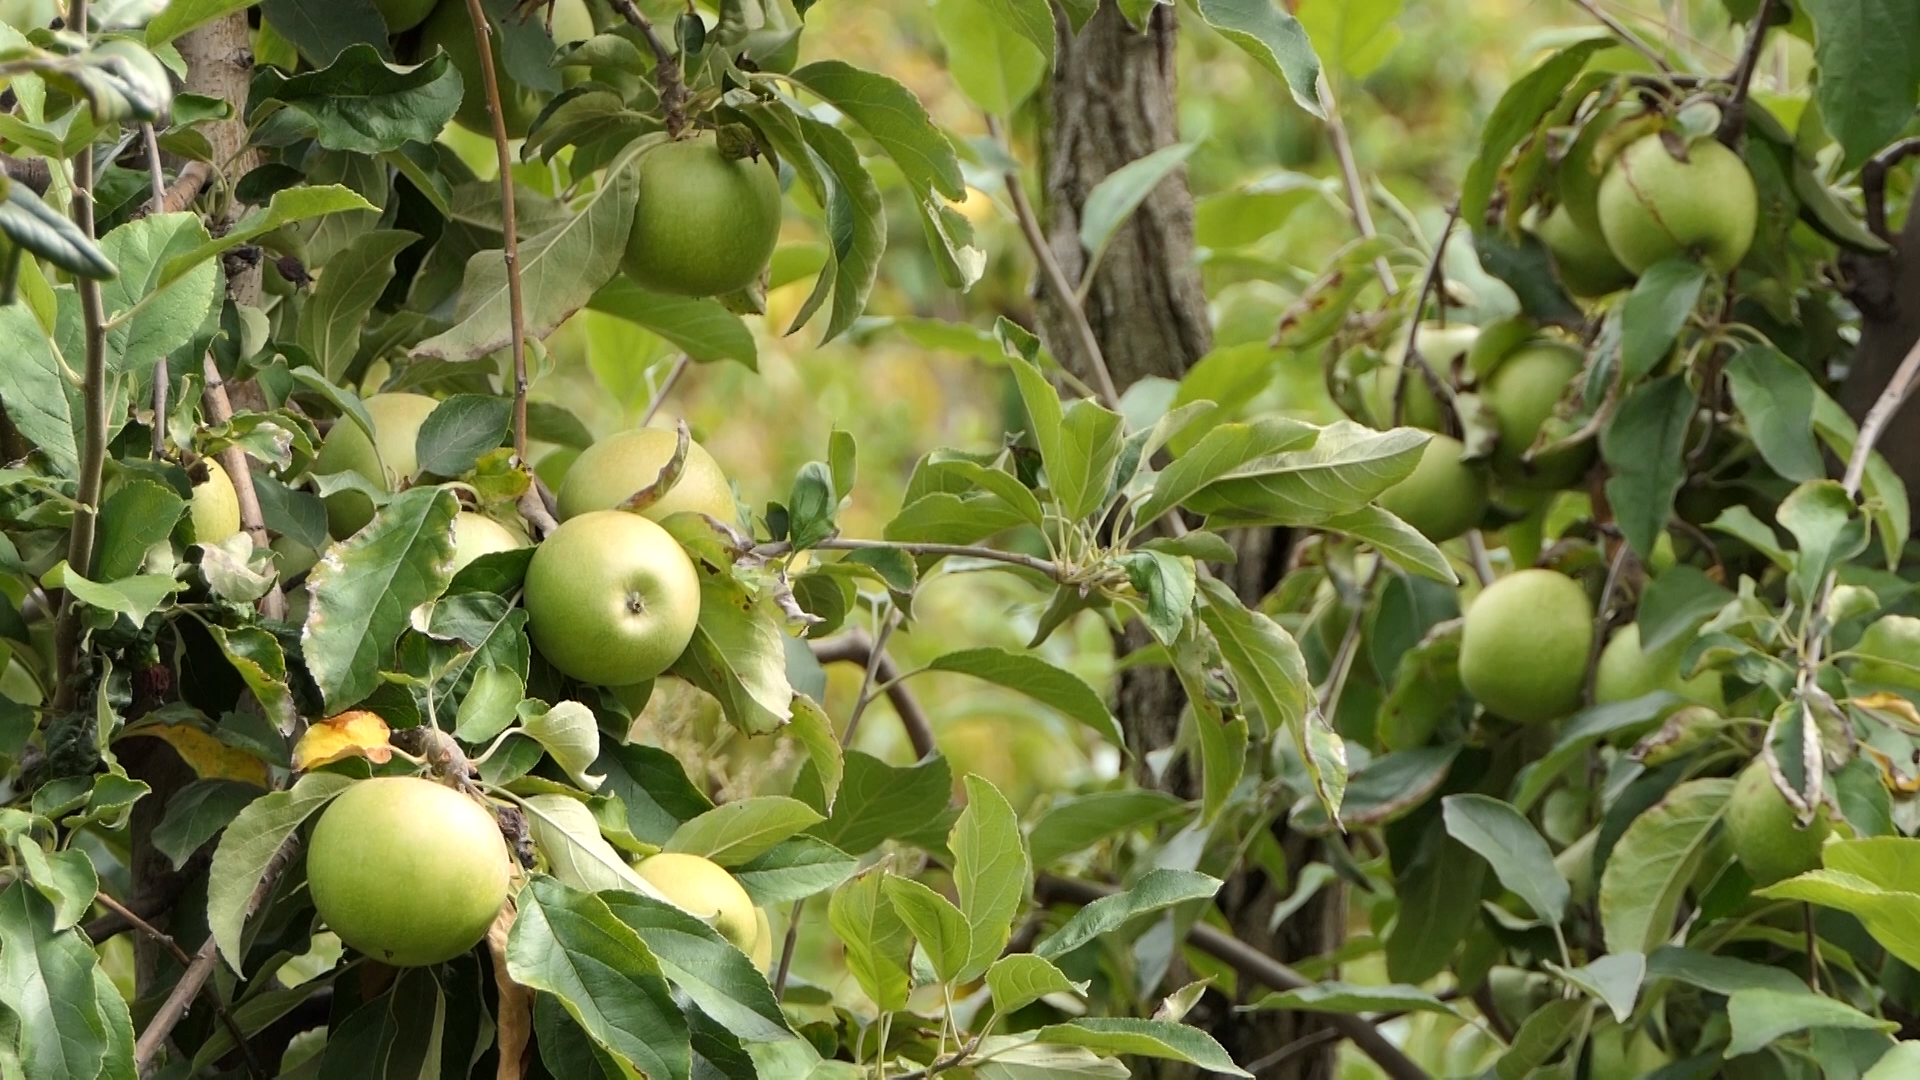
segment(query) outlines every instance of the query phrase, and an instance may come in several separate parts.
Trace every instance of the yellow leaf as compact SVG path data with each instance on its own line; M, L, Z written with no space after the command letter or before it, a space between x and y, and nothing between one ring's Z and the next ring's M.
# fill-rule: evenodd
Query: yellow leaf
M388 724L377 715L363 710L355 710L315 723L302 735L293 752L293 766L298 771L305 771L350 757L361 756L375 763L385 763L392 758Z
M1850 705L1875 713L1880 719L1905 729L1909 734L1920 734L1920 712L1911 701L1897 694L1886 692L1878 692L1848 700Z
M231 779L266 788L271 787L268 767L265 762L242 750L226 745L210 734L189 724L142 726L126 733L125 738L145 736L161 739L169 744L200 779Z

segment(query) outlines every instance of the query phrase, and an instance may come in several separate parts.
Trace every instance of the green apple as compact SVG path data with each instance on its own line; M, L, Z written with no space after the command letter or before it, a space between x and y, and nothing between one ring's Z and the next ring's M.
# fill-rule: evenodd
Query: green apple
M333 424L316 457L311 471L316 475L330 475L348 471L356 472L382 490L395 491L418 475L417 440L420 427L440 403L431 397L406 392L368 396L362 403L372 421L375 437L370 440L354 421L343 416ZM356 532L371 520L374 510L371 500L361 492L339 491L327 499L330 532L338 539Z
M390 36L400 34L421 24L435 8L435 0L375 0L375 4L385 23Z
M1385 360L1361 378L1361 390L1365 400L1371 426L1383 429L1392 426L1394 396L1406 358L1409 334L1403 329L1388 347ZM1479 334L1478 328L1468 324L1424 324L1414 342L1430 367L1444 380L1457 362L1472 348ZM1431 384L1417 368L1407 369L1406 384L1402 405L1400 425L1436 431L1444 427L1444 410Z
M452 528L455 547L453 570L456 574L480 556L527 547L529 542L528 538L488 516L470 511L463 511L456 515Z
M583 451L568 469L555 497L559 516L563 521L590 511L612 509L654 481L677 447L677 432L655 428L639 428L613 434ZM728 478L714 458L697 443L690 441L680 478L665 496L640 512L655 521L680 512L702 512L729 524L738 523L738 511Z
M1658 134L1638 139L1616 157L1602 181L1597 203L1601 231L1617 259L1636 275L1662 261L1679 256L1694 256L1721 273L1730 272L1745 256L1754 238L1758 220L1758 193L1751 173L1737 153L1710 139L1698 139L1686 147L1686 160L1677 158Z
M700 613L700 582L691 561L673 537L651 520L627 511L602 510L571 517L537 547L525 580L524 597L533 644L558 670L582 682L603 686L625 686L654 678L674 663L689 643Z
M1485 383L1483 397L1495 418L1500 435L1494 458L1494 468L1504 481L1519 487L1548 490L1562 488L1578 479L1591 461L1593 449L1590 441L1526 460L1522 458L1555 414L1556 406L1577 381L1584 368L1583 354L1568 346L1543 342L1519 349L1503 360Z
M1598 661L1594 689L1595 704L1607 704L1634 699L1659 690L1667 690L1686 700L1720 712L1725 707L1720 672L1708 669L1689 679L1682 677L1680 666L1687 643L1685 638L1677 639L1650 653L1642 650L1638 623L1630 623L1617 630L1604 648Z
M729 157L712 132L703 132L648 151L638 164L639 196L622 266L634 282L651 291L696 296L713 296L737 291L754 283L768 264L779 235L782 212L779 180L767 157Z
M1742 772L1727 805L1725 823L1736 856L1757 885L1764 886L1821 867L1821 851L1830 828L1824 812L1817 814L1811 826L1801 828L1791 805L1775 785L1764 761L1756 759Z
M1564 205L1534 225L1533 231L1547 247L1562 283L1571 294L1581 297L1601 297L1620 290L1633 282L1635 276L1619 262L1603 238L1580 227Z
M1466 612L1459 659L1459 675L1466 690L1493 714L1519 723L1553 720L1573 712L1580 702L1593 635L1594 611L1584 588L1575 580L1549 570L1527 568L1495 582L1480 593Z
M1477 525L1488 507L1487 479L1483 467L1460 460L1466 449L1460 441L1444 435L1435 435L1428 443L1413 473L1380 495L1378 505L1399 517L1435 543L1456 538Z
M190 512L194 541L198 543L220 544L241 530L241 519L236 489L224 468L216 459L208 458L203 461L207 478L193 485Z
M635 867L636 872L677 907L708 922L725 939L750 956L754 954L764 916L756 909L747 893L727 871L708 859L690 854L662 853L641 860Z

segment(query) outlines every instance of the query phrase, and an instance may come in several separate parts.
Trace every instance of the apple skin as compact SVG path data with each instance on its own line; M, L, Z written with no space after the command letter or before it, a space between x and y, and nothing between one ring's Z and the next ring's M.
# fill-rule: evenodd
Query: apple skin
M1764 761L1756 759L1740 775L1727 805L1725 824L1736 857L1758 886L1765 886L1821 867L1821 851L1831 827L1823 813L1817 816L1808 828L1799 828L1794 810L1774 784Z
M1658 135L1648 135L1633 143L1616 157L1602 181L1598 199L1599 220L1606 242L1622 265L1637 274L1666 259L1686 255L1696 256L1719 273L1728 273L1740 263L1751 246L1758 223L1758 194L1752 175L1738 154L1718 142L1703 138L1687 146L1688 161L1676 160Z
M1378 497L1379 505L1408 523L1436 544L1462 535L1481 521L1488 506L1487 478L1483 467L1460 460L1466 448L1457 439L1437 434L1428 443L1413 473Z
M657 889L675 906L710 923L719 934L749 956L753 956L764 916L753 905L747 893L727 871L706 858L690 854L662 853L641 860L635 867L636 873Z
M1602 651L1595 674L1594 699L1596 704L1607 704L1634 699L1657 690L1667 690L1688 701L1719 711L1725 708L1721 677L1718 671L1706 670L1690 679L1682 679L1680 665L1687 643L1685 638L1669 643L1651 654L1642 650L1638 623L1630 623L1617 630Z
M456 517L452 526L455 548L453 570L456 574L481 556L526 547L530 544L527 538L488 516L470 511L462 511Z
M593 511L568 520L538 546L527 573L524 596L533 643L555 668L579 681L600 686L625 686L653 678L674 664L691 639L700 611L700 582L691 561L672 536L651 520L623 510Z
M220 544L238 533L241 528L241 518L236 490L224 467L216 460L206 459L207 480L193 485L190 514L195 543Z
M321 918L345 943L383 963L403 967L435 964L466 953L483 939L505 901L509 884L509 854L494 816L474 800L444 785L414 777L381 777L357 782L333 801L322 814L307 848L307 874L310 893Z
M1577 480L1592 460L1593 447L1590 441L1524 462L1523 455L1530 448L1560 400L1585 367L1582 355L1571 347L1550 343L1538 343L1521 348L1503 360L1486 382L1483 395L1498 424L1500 437L1494 456L1495 469L1502 479L1516 487L1544 490L1560 489Z
M432 12L435 6L434 0L375 0L375 4L386 24L389 34L401 34L421 24Z
M1593 607L1583 587L1571 578L1549 570L1526 569L1498 580L1481 592L1466 612L1459 661L1461 683L1473 697L1495 715L1520 723L1537 723L1567 716L1579 705L1593 633Z
M424 395L405 393L375 394L362 402L374 426L375 439L369 440L357 424L345 416L336 421L323 442L311 469L316 476L355 471L387 492L396 490L402 482L414 479L418 472L417 438L420 427L440 402ZM374 516L372 502L362 492L340 491L326 499L330 533L338 540L362 529Z
M694 296L713 296L737 291L753 284L767 266L778 240L782 212L779 180L769 159L727 158L712 133L703 133L658 147L644 155L638 164L639 198L622 265L634 282L651 291Z
M1394 395L1406 357L1408 334L1403 329L1388 348L1386 361L1362 377L1362 390L1371 426L1381 429L1392 427ZM1471 350L1479 335L1479 327L1463 324L1446 326L1422 325L1415 343L1428 363L1444 380L1456 361ZM1444 409L1423 372L1409 368L1400 425L1438 432L1444 425Z
M580 454L568 469L555 497L559 518L563 521L590 511L612 509L652 482L677 447L677 433L659 428L639 428L621 432L601 440ZM674 513L695 512L707 514L730 524L737 522L738 512L728 478L714 458L698 444L690 441L680 480L659 500L640 512L656 522Z

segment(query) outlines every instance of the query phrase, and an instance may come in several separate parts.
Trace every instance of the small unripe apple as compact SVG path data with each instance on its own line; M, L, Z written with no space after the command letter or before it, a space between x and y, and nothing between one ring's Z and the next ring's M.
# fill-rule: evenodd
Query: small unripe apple
M779 182L769 158L731 157L711 132L671 142L645 153L638 166L639 196L622 266L632 281L651 291L696 296L715 296L751 286L766 268L778 240L782 212Z
M1515 486L1545 490L1563 488L1578 478L1592 459L1593 446L1590 441L1526 459L1525 454L1534 444L1561 401L1585 367L1581 353L1569 347L1546 342L1522 348L1505 359L1486 382L1483 395L1498 424L1500 435L1493 462L1503 480Z
M1487 478L1482 466L1461 461L1466 447L1456 439L1436 434L1428 443L1414 472L1379 496L1379 505L1408 523L1436 544L1459 536L1479 524L1488 506Z
M662 853L641 860L635 867L636 872L677 907L710 923L722 937L750 956L754 953L764 915L756 909L747 893L727 871L706 858L690 854Z
M345 416L336 421L323 442L311 469L315 475L328 475L353 470L383 490L394 491L418 474L417 439L420 427L440 403L429 396L407 393L375 394L362 402L373 424L375 438L370 440L355 421ZM326 499L331 534L342 539L368 524L374 514L373 502L360 492L340 491Z
M452 572L457 573L481 556L526 547L529 543L529 539L488 516L470 511L463 511L456 515L452 528L455 547Z
M1565 206L1560 206L1539 222L1533 230L1548 249L1562 283L1571 294L1581 297L1599 297L1615 292L1632 283L1634 277L1617 259L1603 238L1580 227Z
M219 544L238 533L241 528L241 518L236 490L224 467L216 460L208 459L203 463L207 473L206 479L193 485L190 513L195 543Z
M1593 633L1593 608L1584 588L1574 580L1551 570L1526 569L1498 580L1481 592L1466 612L1459 659L1459 675L1466 690L1493 714L1517 722L1542 722L1568 715L1579 705Z

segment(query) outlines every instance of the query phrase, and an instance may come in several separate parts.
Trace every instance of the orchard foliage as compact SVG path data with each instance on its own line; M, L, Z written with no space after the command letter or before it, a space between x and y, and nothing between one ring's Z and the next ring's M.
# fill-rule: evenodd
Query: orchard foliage
M1224 347L1175 384L1065 371L1019 320L879 322L866 314L885 255L911 248L956 295L983 279L990 255L963 204L1026 168L1014 141L949 135L905 85L806 37L809 1L690 6L489 0L177 0L156 10L75 2L61 26L0 30L8 160L48 163L44 193L10 167L0 210L0 392L10 464L0 475L0 752L9 762L0 915L0 1077L159 1076L1110 1077L1150 1059L1245 1075L1188 1013L1208 994L1254 1008L1329 1013L1391 1075L1622 1076L1671 1060L1667 1075L1895 1075L1911 1059L1920 887L1912 863L1920 621L1909 617L1907 489L1833 397L1858 329L1835 268L1885 252L1886 175L1908 150L1920 45L1834 3L1728 4L1744 46L1731 73L1602 29L1560 40L1491 110L1445 226L1376 225L1357 175L1344 194L1359 234L1311 273L1276 272L1252 247L1300 204L1285 190L1227 192L1200 225L1220 266L1294 289L1268 343ZM634 323L699 363L757 363L756 329L826 342L891 327L998 365L1018 403L1016 432L921 457L878 537L842 531L860 469L854 435L838 429L770 504L743 506L685 424L628 447L541 396L549 336L584 310ZM935 672L1025 694L1142 777L1192 776L1189 800L1119 778L1032 812L913 732L918 761L894 764L847 745L869 704ZM1234 47L1276 101L1338 126L1334 91L1390 51L1396 4L1198 0L1181 13ZM940 0L936 22L960 91L997 122L1031 117L1058 40L1093 16L1091 1ZM1188 700L1173 746L1139 746L1099 691L1044 652L1063 627L1140 624L1153 642L1121 662L1171 669ZM636 722L669 680L697 688L741 735L786 748L794 765L721 803ZM958 648L902 673L885 654L934 583L989 572L1038 599L1028 646ZM1222 881L1251 873L1294 885L1276 922L1330 888L1350 888L1358 918L1343 949L1281 968L1215 926ZM1102 180L1078 215L1090 275L1129 217L1193 152L1179 143ZM1288 574L1251 606L1226 583L1236 530L1286 530ZM244 101L199 95L189 41L227 28L255 61ZM1754 68L1770 34L1813 43L1812 91L1763 93ZM1304 356L1346 420L1268 392ZM821 658L866 664L852 710L829 716ZM1317 862L1288 867L1280 830L1320 837ZM812 282L777 322L768 290ZM795 960L801 930L831 947ZM1159 5L1118 2L1136 26Z

